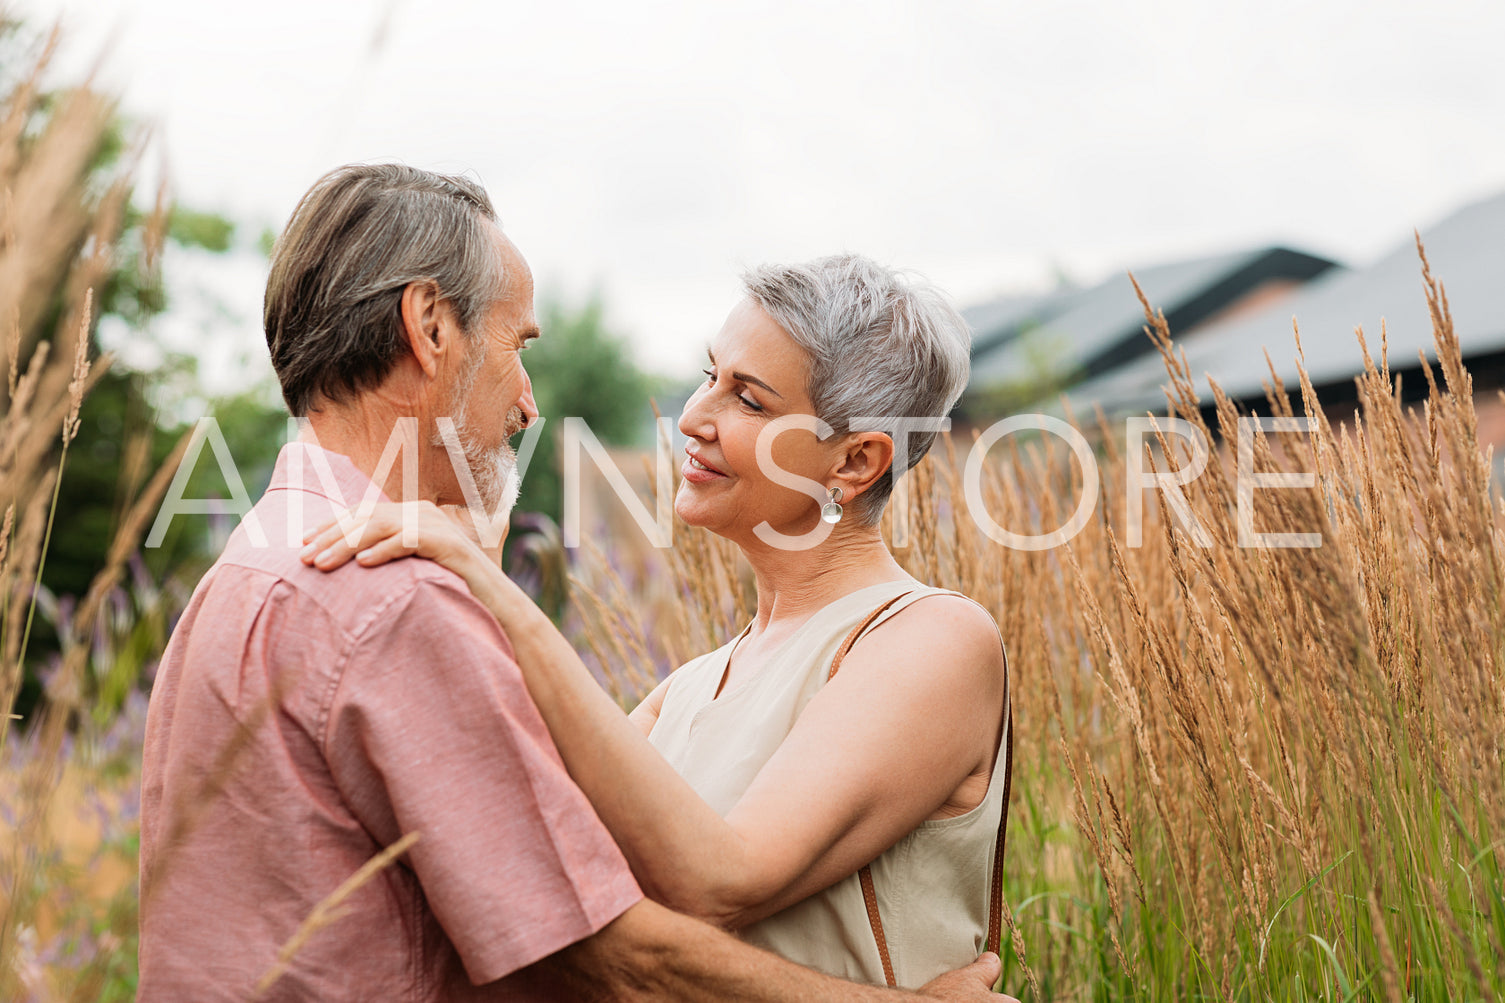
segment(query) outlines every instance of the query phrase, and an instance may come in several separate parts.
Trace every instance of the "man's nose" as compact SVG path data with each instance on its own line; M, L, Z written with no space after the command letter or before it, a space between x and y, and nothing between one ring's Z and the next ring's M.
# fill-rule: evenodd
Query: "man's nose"
M533 393L531 378L525 375L525 386L518 405L523 414L525 426L540 416Z

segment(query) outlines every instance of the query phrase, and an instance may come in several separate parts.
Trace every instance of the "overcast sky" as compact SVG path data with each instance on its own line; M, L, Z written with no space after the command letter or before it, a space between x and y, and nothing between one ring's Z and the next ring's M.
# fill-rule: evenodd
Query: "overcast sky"
M61 15L70 32L63 67L83 68L109 43L104 79L134 116L153 122L180 200L243 220L248 236L284 220L298 197L323 170L348 160L391 159L480 177L543 287L576 296L601 287L612 318L651 369L687 373L737 297L736 273L742 265L853 249L928 274L964 305L997 293L1044 286L1060 271L1079 281L1164 259L1276 241L1362 263L1459 204L1505 187L1505 4L1497 0L1302 0L1152 0L1147 3L765 2L552 3L267 1L234 6L178 0L20 0L19 10L39 26ZM194 320L219 356L259 347L260 263L248 252L235 262L181 267L223 299L229 316Z

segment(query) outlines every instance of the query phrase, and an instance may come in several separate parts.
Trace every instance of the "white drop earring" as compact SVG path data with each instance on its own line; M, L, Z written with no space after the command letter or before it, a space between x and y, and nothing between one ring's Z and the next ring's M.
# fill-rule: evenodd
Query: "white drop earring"
M831 499L821 507L821 519L828 524L837 524L843 517L843 508L840 503L842 492L840 487L833 487L829 489Z

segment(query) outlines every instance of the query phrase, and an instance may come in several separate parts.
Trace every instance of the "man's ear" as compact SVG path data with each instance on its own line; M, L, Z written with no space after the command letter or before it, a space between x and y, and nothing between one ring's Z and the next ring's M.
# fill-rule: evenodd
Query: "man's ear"
M426 376L432 378L436 376L446 355L454 352L453 337L456 332L452 307L448 300L441 296L437 284L431 281L411 282L403 291L400 302L400 312L406 344L415 361Z
M870 488L892 465L894 454L894 444L889 436L881 432L851 433L838 461L839 465L833 473L834 486L839 486L842 491L842 504L846 504Z

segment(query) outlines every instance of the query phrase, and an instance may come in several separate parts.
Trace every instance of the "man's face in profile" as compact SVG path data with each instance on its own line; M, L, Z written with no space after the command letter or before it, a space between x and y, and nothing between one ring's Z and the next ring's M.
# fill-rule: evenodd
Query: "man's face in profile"
M492 227L505 276L489 308L468 333L467 353L455 382L450 413L479 495L488 512L495 512L500 504L510 508L517 495L516 458L508 440L537 415L530 381L519 354L529 341L539 334L533 305L534 287L531 272L524 258L498 228ZM443 445L436 429L434 445Z

